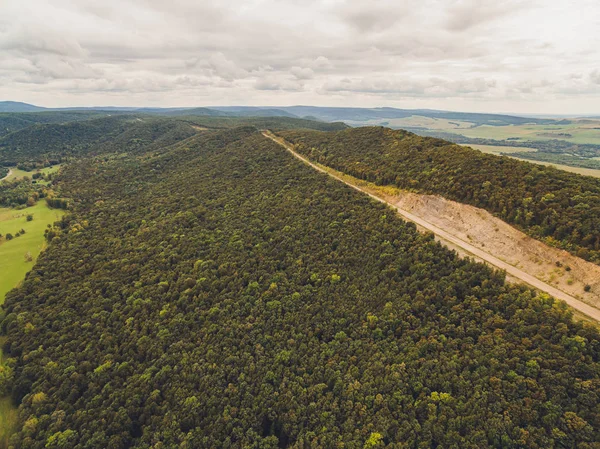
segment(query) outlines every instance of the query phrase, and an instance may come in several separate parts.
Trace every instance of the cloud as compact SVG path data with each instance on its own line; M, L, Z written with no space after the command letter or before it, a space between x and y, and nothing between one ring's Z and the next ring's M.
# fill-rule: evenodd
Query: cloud
M467 31L475 27L485 25L489 22L502 20L504 16L517 13L519 9L527 6L526 2L519 0L460 0L453 2L447 12L446 26L450 31L461 32Z
M495 80L487 80L480 78L476 78L456 81L434 77L429 79L421 78L393 79L370 78L350 79L346 78L336 81L324 83L322 89L326 92L364 93L374 95L386 95L390 94L407 97L440 97L440 98L461 96L467 94L485 93L496 86Z
M223 53L219 52L210 56L208 62L210 68L214 74L228 81L232 81L236 79L242 78L247 75L247 71L239 67L231 60L226 57Z
M448 108L520 111L534 102L546 104L545 113L565 103L574 110L597 109L600 71L594 64L600 59L598 18L600 6L595 0L580 0L580 9L566 3L537 0L295 0L223 0L217 3L206 0L133 0L129 1L59 0L25 0L3 3L0 19L0 98L27 101L52 106L104 103L108 94L113 104L134 105L196 106L210 104L318 104Z
M308 80L313 78L314 76L314 71L310 68L302 68L300 67L294 66L290 69L290 73L300 80Z
M290 78L284 75L268 74L257 79L257 80L254 86L256 90L267 91L280 91L297 92L303 90L303 84L297 79Z

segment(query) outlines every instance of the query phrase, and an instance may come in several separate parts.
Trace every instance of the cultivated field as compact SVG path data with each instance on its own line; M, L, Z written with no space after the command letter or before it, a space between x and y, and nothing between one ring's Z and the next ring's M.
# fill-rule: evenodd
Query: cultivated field
M430 128L451 132L472 138L483 138L499 140L512 139L517 139L520 141L541 141L557 139L567 141L576 144L600 144L600 120L574 120L573 123L556 125L520 125L492 126L484 125L472 128L465 129L449 128Z
M461 130L468 129L476 125L470 122L456 120L440 119L415 115L404 118L398 118L382 119L363 121L352 121L346 120L345 122L353 126L378 126L380 125L395 128L414 128L412 127L440 130Z

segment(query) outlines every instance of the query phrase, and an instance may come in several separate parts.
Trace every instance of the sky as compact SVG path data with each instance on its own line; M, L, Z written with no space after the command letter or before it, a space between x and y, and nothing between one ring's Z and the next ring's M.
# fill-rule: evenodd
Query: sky
M157 106L166 107L236 105L282 106L299 104L329 106L428 108L462 111L549 114L600 114L600 2L596 0L243 0L0 0L0 100L22 101L49 107L82 106Z

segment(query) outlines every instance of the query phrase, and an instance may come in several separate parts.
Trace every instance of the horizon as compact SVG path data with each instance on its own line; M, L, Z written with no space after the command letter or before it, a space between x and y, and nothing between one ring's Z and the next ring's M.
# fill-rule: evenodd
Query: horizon
M534 117L541 118L546 117L563 118L575 118L600 117L600 112L557 114L553 113L511 112L460 110L429 108L414 108L395 106L371 106L373 107L348 105L344 106L332 106L309 104L267 105L257 105L253 104L249 105L236 104L228 105L205 105L183 106L138 106L126 105L122 106L112 105L98 105L92 104L88 105L52 106L43 105L16 100L0 100L0 104L5 103L13 103L22 104L39 108L51 110L62 109L94 109L98 110L107 109L122 109L126 108L135 110L140 109L190 109L203 108L207 109L228 108L249 108L272 109L281 109L299 107L326 108L373 109L424 110L473 114L482 114L530 117Z

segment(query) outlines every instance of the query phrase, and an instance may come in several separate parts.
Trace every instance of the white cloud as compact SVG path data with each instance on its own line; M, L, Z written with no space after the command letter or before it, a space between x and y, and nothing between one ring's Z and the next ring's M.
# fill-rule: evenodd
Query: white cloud
M218 2L203 0L106 0L100 3L94 0L25 0L3 3L0 18L0 99L21 100L51 106L98 104L136 105L195 106L210 104L301 104L420 107L494 111L523 112L599 112L600 72L595 61L600 60L600 5L594 0L563 2L556 0L360 0L225 0Z

